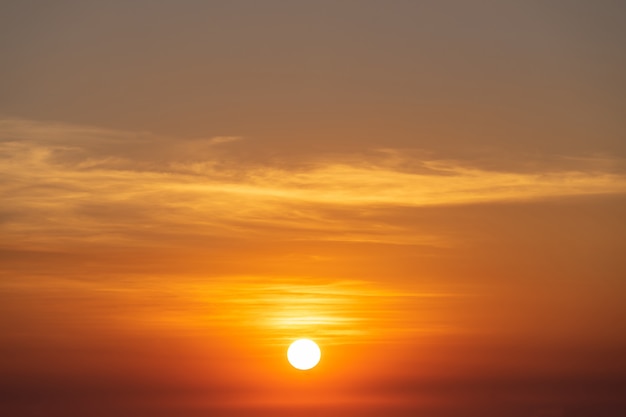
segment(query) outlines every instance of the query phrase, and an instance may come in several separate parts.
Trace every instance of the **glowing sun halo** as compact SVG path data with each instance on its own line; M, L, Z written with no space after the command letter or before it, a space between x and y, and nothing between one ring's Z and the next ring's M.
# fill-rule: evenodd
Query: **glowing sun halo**
M300 339L293 342L290 346L287 353L288 360L293 367L300 370L309 370L317 365L321 357L321 351L317 344L311 340L307 339Z

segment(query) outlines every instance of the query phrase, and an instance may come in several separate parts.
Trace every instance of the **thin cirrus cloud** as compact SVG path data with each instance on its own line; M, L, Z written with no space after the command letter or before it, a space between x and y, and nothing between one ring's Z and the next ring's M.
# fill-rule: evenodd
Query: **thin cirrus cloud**
M620 161L564 158L563 170L554 165L549 169L519 172L488 169L458 160L435 160L412 156L411 152L388 150L366 154L361 159L319 156L294 166L238 158L236 149L229 149L230 144L242 140L237 136L223 136L194 140L179 140L157 137L147 133L125 132L71 125L8 119L0 122L0 173L4 179L0 184L0 191L4 197L2 230L7 242L30 247L53 239L58 243L131 241L142 237L135 230L142 229L154 234L174 235L195 234L249 237L269 232L293 239L296 231L299 238L377 241L383 239L397 243L435 241L435 236L408 237L402 225L390 223L382 224L336 213L356 210L443 206L541 200L557 197L625 193L626 176L612 168Z

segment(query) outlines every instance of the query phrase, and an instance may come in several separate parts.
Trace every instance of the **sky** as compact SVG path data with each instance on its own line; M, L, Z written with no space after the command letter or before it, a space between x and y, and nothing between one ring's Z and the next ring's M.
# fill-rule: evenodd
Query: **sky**
M626 5L617 1L240 1L147 0L98 2L25 0L0 3L0 414L16 417L164 417L323 416L371 417L618 417L626 413L626 48ZM323 354L318 366L308 371L295 370L286 360L287 347L297 338L315 339Z

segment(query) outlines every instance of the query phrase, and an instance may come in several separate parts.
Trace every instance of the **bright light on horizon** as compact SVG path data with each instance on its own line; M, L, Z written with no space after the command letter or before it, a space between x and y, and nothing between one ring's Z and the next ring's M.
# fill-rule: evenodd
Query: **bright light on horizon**
M287 353L288 360L293 367L300 370L308 370L314 367L319 363L321 356L321 352L319 346L311 340L307 339L300 339L293 342L290 346Z

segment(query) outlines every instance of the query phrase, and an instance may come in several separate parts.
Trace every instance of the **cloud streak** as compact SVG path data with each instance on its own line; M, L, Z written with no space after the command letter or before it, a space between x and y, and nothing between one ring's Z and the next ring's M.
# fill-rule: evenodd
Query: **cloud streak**
M216 137L206 140L180 140L156 137L145 133L122 132L86 127L9 119L0 122L0 189L4 202L0 215L5 246L71 242L126 242L160 234L169 236L202 235L237 236L273 235L291 239L301 238L342 240L387 241L398 243L433 243L438 238L424 235L407 238L405 225L389 222L377 222L367 218L368 210L380 210L540 200L569 196L586 196L626 193L626 176L616 171L598 169L597 162L587 166L582 159L575 170L569 160L567 169L552 167L549 171L515 172L488 170L460 161L413 158L409 152L399 161L398 152L388 150L358 159L317 157L293 166L240 158L235 150L227 151L213 145L239 141L239 137Z

